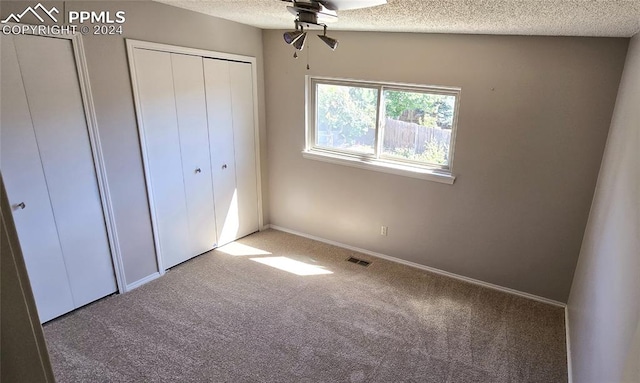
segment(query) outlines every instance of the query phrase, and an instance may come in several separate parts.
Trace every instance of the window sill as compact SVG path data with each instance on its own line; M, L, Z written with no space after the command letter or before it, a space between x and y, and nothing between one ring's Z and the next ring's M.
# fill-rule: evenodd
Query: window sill
M372 159L373 160L365 160L358 158L351 158L330 153L314 150L306 150L302 152L303 158L314 160L375 171L415 178L438 182L452 185L455 180L455 176L443 170L437 170L414 166Z

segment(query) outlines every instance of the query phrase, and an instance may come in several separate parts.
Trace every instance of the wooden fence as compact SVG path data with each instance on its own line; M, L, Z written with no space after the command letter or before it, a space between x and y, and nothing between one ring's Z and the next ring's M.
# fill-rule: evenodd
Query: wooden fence
M431 143L437 145L437 147L445 147L448 153L451 137L451 129L441 129L437 127L428 127L387 118L385 122L384 137L383 143L385 148L392 150L402 148L408 148L415 149L415 154L420 154L424 152L426 143Z

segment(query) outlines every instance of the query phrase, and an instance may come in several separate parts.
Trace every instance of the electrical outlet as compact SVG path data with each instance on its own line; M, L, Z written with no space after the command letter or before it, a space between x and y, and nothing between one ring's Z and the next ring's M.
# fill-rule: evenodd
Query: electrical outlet
M388 231L388 227L386 226L381 226L380 235L385 236L387 236Z

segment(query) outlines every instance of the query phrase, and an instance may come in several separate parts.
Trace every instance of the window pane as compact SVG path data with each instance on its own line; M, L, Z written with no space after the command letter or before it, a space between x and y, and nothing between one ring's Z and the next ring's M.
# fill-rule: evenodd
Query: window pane
M378 93L376 89L329 84L317 84L316 103L316 146L372 154L375 148L377 103Z
M449 157L455 101L455 96L449 95L432 94L412 91L384 90L385 110L385 124L383 142L383 154L391 157L438 165L448 165Z

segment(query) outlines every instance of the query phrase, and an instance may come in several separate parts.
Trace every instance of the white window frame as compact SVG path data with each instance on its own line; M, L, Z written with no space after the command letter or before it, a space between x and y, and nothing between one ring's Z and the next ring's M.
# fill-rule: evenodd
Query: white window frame
M400 83L378 82L311 76L307 75L306 80L306 113L305 148L302 153L304 158L388 173L452 184L455 180L453 173L453 165L461 89L454 87L442 87ZM422 162L385 155L382 150L382 144L385 118L384 95L385 90L416 92L454 96L455 100L451 137L448 156L448 165L427 164ZM318 84L327 84L377 89L378 94L374 154L359 153L352 151L316 146L316 96Z

